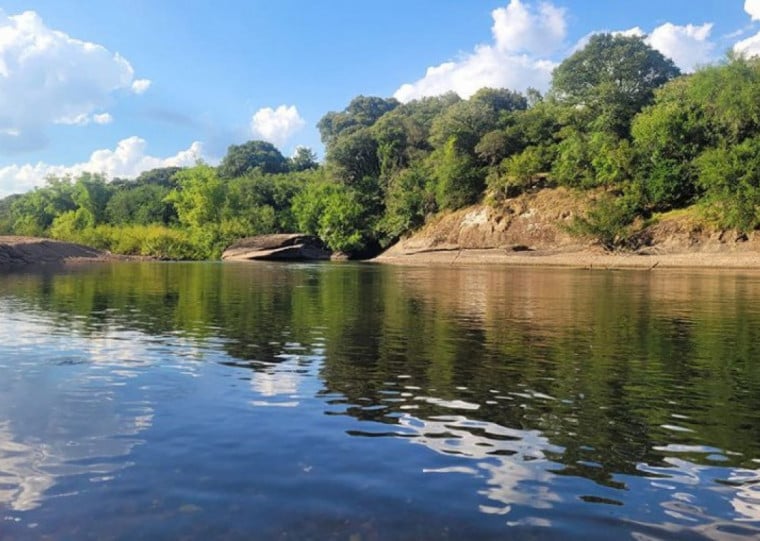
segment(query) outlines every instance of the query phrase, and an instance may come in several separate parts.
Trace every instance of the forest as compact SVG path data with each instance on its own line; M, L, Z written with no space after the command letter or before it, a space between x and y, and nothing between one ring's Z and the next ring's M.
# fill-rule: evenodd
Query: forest
M357 96L341 111L327 112L317 124L326 151L322 163L311 149L299 147L289 159L270 143L257 140L231 146L217 167L202 163L189 168L165 168L145 172L135 179L111 179L89 172L74 178L48 178L45 186L0 200L0 234L42 236L71 241L119 253L170 259L213 259L238 238L258 234L294 231L319 235L332 249L359 257L371 256L423 225L430 216L481 202L494 205L525 192L561 186L588 193L588 213L575 219L573 232L592 237L608 250L624 249L628 236L668 211L688 212L713 227L748 232L760 226L760 59L730 54L722 61L683 75L673 62L636 37L600 33L556 67L548 92L485 88L465 100L453 93L401 103L392 98Z

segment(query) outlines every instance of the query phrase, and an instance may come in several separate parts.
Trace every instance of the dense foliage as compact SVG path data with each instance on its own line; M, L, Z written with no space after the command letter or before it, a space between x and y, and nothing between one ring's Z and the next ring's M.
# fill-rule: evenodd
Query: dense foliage
M526 95L506 89L484 88L466 100L452 93L402 104L394 99L358 96L343 111L329 112L317 123L326 151L321 165L312 150L300 147L289 159L271 144L260 140L232 146L217 168L202 163L188 169L167 168L147 172L134 180L108 179L88 173L76 178L50 178L45 187L0 200L0 233L54 236L116 251L172 258L214 258L237 237L263 233L297 231L319 235L335 250L368 255L416 229L434 212L460 208L485 198L495 204L526 191L557 185L590 191L596 204L575 225L579 232L596 236L608 248L620 247L632 222L655 213L697 204L717 226L748 231L760 225L760 59L734 56L689 75L680 75L674 64L639 38L605 34L596 36L555 69L551 90L544 96L532 89Z

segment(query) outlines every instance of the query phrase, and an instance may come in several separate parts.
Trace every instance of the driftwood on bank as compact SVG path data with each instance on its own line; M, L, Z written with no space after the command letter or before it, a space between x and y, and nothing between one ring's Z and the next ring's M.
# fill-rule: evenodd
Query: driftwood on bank
M301 234L273 234L255 236L242 239L226 249L222 256L223 260L253 260L292 261L330 260L331 252L320 239L314 236Z

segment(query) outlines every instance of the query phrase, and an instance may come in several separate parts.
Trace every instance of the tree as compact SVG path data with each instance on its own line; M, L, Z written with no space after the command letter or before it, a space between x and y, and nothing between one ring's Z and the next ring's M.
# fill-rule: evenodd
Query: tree
M303 146L298 146L293 156L288 159L288 169L293 172L297 172L315 169L320 166L317 161L317 155L311 148Z
M380 172L380 166L377 153L378 149L377 142L366 127L340 136L333 141L327 152L327 162L334 168L338 178L347 185L355 185L367 177L378 177Z
M482 193L484 186L484 178L481 170L470 156L458 150L456 139L452 138L445 145L430 156L429 161L436 184L435 194L439 208L455 210L475 202Z
M51 176L46 179L46 187L36 188L17 199L11 204L11 213L13 217L13 230L17 234L37 236L42 235L50 227L57 216L71 210L76 210L77 206L74 202L73 197L74 188L70 178L66 177L60 178Z
M336 138L345 132L357 129L370 127L385 114L399 106L399 102L393 98L368 97L360 95L352 100L346 108L340 112L330 111L319 121L317 125L322 141L328 149Z
M106 179L101 175L88 173L86 172L81 174L74 184L74 188L72 198L77 207L88 213L91 218L91 225L95 225L101 223L105 220L106 210L106 206L112 194L111 187L107 184Z
M182 170L184 168L173 166L171 167L155 168L141 173L134 182L137 184L144 184L157 185L169 188L174 187L175 185L173 178L175 174Z
M706 151L696 159L699 186L705 191L708 202L712 203L713 212L717 214L717 219L722 226L748 231L755 229L760 225L760 136L745 139L740 145L723 146Z
M691 83L697 75L672 81L657 92L655 103L636 116L632 124L634 149L639 158L638 174L644 186L651 208L662 210L689 204L697 193L696 170L691 163L704 149L715 144L702 104L690 99Z
M458 150L474 157L476 145L484 135L498 127L498 118L489 106L481 102L469 101L463 101L453 105L436 117L432 124L430 134L430 141L435 148L441 148L455 139Z
M354 190L339 184L328 182L320 182L311 184L293 199L293 212L296 218L299 228L302 232L316 235L326 242L331 249L346 252L354 252L364 248L366 228L363 219L363 209Z
M122 188L115 192L108 202L105 212L108 222L118 225L134 224L145 225L158 223L169 224L176 216L176 210L170 202L166 201L166 197L169 193L170 189L159 184L144 184Z
M680 74L679 70L672 61L645 43L641 37L606 34L598 34L591 37L588 44L561 63L553 72L551 93L557 101L575 107L590 108L597 119L595 128L611 130L622 137L627 137L630 122L634 115L653 100L654 90Z
M265 173L280 173L288 171L288 161L273 144L265 141L255 140L239 145L231 145L218 168L219 177L226 179L242 176L256 169L260 170Z
M420 166L403 170L392 181L388 188L386 198L386 210L378 228L384 235L383 244L387 244L396 240L404 234L419 227L424 223L426 216L435 209L435 198L430 189L427 172Z
M528 101L525 96L518 92L512 90L501 88L496 89L486 87L479 90L468 100L478 106L482 106L488 108L496 117L502 113L528 109Z
M226 185L222 183L215 169L207 165L200 165L180 172L175 177L179 187L171 191L166 198L167 201L173 203L176 209L180 223L191 228L202 228L209 224L221 222L226 198Z

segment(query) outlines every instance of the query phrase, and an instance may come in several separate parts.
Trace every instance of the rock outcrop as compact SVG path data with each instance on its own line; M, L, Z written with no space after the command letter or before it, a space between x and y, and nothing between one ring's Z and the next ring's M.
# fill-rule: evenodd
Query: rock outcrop
M75 260L84 260L89 261L104 260L110 257L107 253L77 244L41 238L12 236L0 236L0 269L13 268L31 265L57 264Z
M331 255L330 251L319 238L310 235L298 234L271 234L244 238L227 248L222 255L222 260L255 260L288 261L329 260Z

